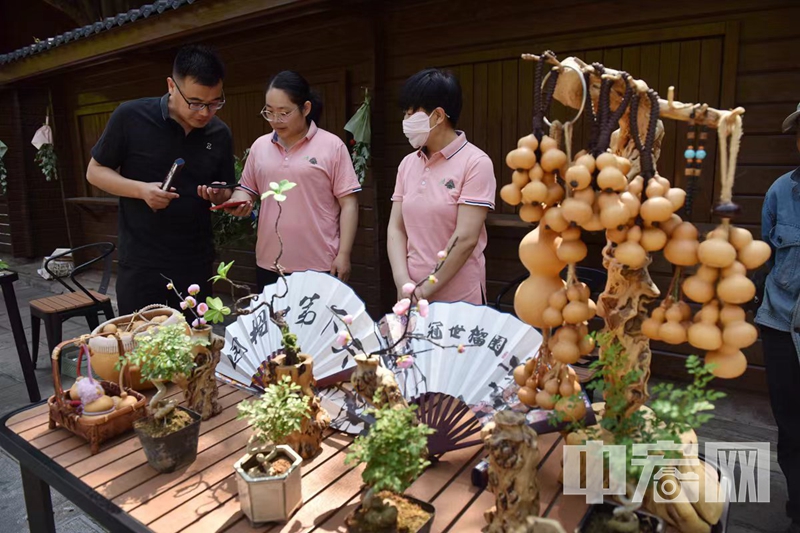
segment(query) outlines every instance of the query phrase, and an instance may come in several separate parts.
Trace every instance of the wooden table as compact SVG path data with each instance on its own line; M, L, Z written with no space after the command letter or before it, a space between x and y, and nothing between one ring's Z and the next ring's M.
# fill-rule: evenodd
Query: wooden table
M302 467L304 504L286 524L270 524L253 529L240 510L233 464L242 456L251 433L246 420L237 420L237 404L250 394L223 384L220 389L221 413L201 425L197 460L188 467L170 474L159 474L148 466L138 438L131 432L103 445L99 454L92 456L86 443L63 428L48 430L47 405L41 403L6 416L0 429L0 445L20 461L30 526L33 533L55 532L48 484L58 491L112 532L272 532L304 532L345 531L343 518L359 504L362 467L344 466L344 459L353 437L334 431L327 431L320 455ZM471 485L471 470L485 455L482 446L477 446L447 453L412 485L406 493L433 504L436 508L433 532L478 532L485 525L483 512L494 504L494 495ZM560 521L568 532L572 532L587 509L583 496L562 496L558 476L560 471L562 440L556 433L539 436L541 462L539 475L542 514ZM181 393L177 388L172 388L172 396Z
M23 325L21 319L13 283L19 279L18 273L10 271L0 271L0 284L12 331L24 379L28 393L31 402L38 402L41 398L36 376L28 347Z

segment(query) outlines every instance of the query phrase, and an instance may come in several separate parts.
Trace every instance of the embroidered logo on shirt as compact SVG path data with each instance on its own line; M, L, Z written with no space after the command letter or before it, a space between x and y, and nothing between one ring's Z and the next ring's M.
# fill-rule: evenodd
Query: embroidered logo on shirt
M318 164L316 158L312 157L310 158L307 156L304 158L312 164L316 165Z
M445 183L444 184L445 187L451 190L455 188L455 184L452 178Z
M212 146L212 143L207 143L206 148L207 150L211 150Z

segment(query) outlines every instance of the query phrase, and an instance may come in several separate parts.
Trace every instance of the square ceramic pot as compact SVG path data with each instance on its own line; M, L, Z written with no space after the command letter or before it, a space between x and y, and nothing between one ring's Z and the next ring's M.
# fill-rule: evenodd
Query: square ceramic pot
M290 446L278 445L267 456L268 461L280 454L287 456L293 461L289 471L279 476L269 477L251 477L246 471L254 460L255 454L248 453L239 460L234 466L236 473L240 504L243 512L253 524L272 522L286 521L302 504L301 475L301 467L302 459Z

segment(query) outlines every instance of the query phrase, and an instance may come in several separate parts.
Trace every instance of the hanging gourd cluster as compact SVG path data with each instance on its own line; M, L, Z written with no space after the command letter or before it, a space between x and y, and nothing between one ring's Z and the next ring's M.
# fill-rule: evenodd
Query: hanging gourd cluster
M678 215L688 201L686 192L656 172L653 156L659 109L658 95L652 90L635 95L630 82L617 110L610 110L611 79L603 78L596 112L587 96L587 108L593 127L589 147L569 161L569 134L565 135L566 153L553 138L543 134L542 117L551 100L559 70L558 66L542 84L541 73L543 61L538 61L535 86L540 88L534 99L534 133L520 139L516 148L507 153L506 164L513 170L512 181L499 191L503 201L518 208L522 221L540 224L520 242L520 258L531 275L518 287L514 308L521 320L544 331L545 342L539 356L514 370L520 401L529 406L563 411L568 419L582 415L582 405L557 405L580 389L570 365L594 350L594 341L588 337L588 323L597 313L588 288L574 277L574 265L586 258L589 249L581 239L582 231L606 231L608 256L629 270L643 269L650 261L649 254L663 250L665 258L677 268L667 296L641 325L646 337L672 344L688 343L706 352L705 361L715 365L712 372L720 378L736 378L746 370L747 361L741 350L755 343L758 334L754 326L746 322L742 305L754 299L755 287L746 274L768 260L770 246L753 238L749 231L733 226L729 220L737 210L730 199L742 119L735 115L719 120L723 184L722 200L714 212L724 221L700 243L698 229ZM641 99L648 99L651 109L647 131L640 137L637 120L629 120L631 135L640 154L640 173L630 179L631 161L608 151L612 132L628 107L630 117L637 117ZM705 134L693 120L690 129L686 174L691 192L705 157ZM559 274L570 264L566 285ZM603 65L593 64L594 74L603 75ZM730 158L725 143L730 136ZM694 139L702 142L695 151ZM630 76L621 73L627 83Z

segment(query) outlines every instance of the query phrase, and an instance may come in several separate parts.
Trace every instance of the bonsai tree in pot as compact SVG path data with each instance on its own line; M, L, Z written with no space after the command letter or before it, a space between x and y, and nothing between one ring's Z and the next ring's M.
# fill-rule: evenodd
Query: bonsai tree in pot
M293 436L300 434L304 423L309 421L311 412L310 399L302 393L301 387L292 381L290 376L283 376L279 382L269 385L260 399L249 402L242 402L239 406L239 418L250 418L254 432L250 440L251 450L235 464L241 509L251 522L258 523L287 519L302 503L301 478L300 466L302 459L292 447ZM274 503L283 502L281 506Z
M273 264L275 270L279 275L280 279L278 283L282 288L276 291L270 299L262 301L257 305L250 307L251 302L257 301L261 295L252 293L249 286L235 282L227 276L234 262L220 263L217 273L211 280L215 283L223 281L229 284L231 291L231 295L235 302L233 312L236 315L252 314L264 306L268 307L270 320L279 328L282 334L282 353L273 358L277 366L294 367L311 364L310 358L301 355L296 335L291 332L285 317L288 310L277 308L276 301L285 297L288 293L288 285L284 273L284 269L279 262L283 252L283 241L279 231L279 224L282 213L282 202L286 200L286 192L297 185L287 180L283 180L279 183L271 182L271 190L262 194L262 201L272 196L278 204L278 214L275 225L275 232L280 244L279 252ZM230 314L230 309L224 306L219 306L208 297L207 302L213 317ZM246 295L237 299L235 293L237 289L247 291ZM300 383L303 388L310 385L311 372L309 367L309 384ZM306 374L304 370L297 374ZM297 376L293 374L295 381Z
M218 402L218 390L215 373L225 341L223 337L214 334L210 323L221 323L230 310L224 307L220 298L207 297L207 301L198 303L195 297L200 291L200 286L194 283L188 287L186 297L176 288L172 280L162 275L167 281L167 289L173 291L181 300L180 306L182 310L190 312L194 317L191 326L192 338L200 341L192 349L195 365L190 375L179 374L174 380L184 391L184 400L190 409L200 414L204 421L222 411L222 407Z
M367 435L356 438L345 460L346 464L367 464L361 478L368 487L363 496L361 504L345 521L350 532L406 531L410 533L429 531L435 511L431 505L402 494L430 463L427 459L427 435L433 432L427 425L416 422L415 415L416 406L403 407L397 404L394 408L385 403L382 408L369 411L376 418ZM384 402L377 396L373 403L379 405Z
M704 365L697 356L689 356L685 367L694 380L683 389L670 383L659 384L651 388L650 407L643 406L632 412L628 412L629 405L626 394L630 386L640 378L635 371L626 374L619 371L628 359L621 344L608 334L601 334L596 337L603 356L591 365L600 379L588 386L603 393L606 402L597 409L598 424L587 428L580 424L573 424L571 433L567 435L566 444L576 445L592 441L625 446L625 494L616 496L623 506L612 510L605 504L591 507L581 529L588 532L592 520L605 521L609 531L630 532L655 527L655 517L638 510L645 509L682 531L707 531L721 519L723 502L704 502L706 484L720 482L710 475L697 455L696 447L698 440L694 430L712 418L713 402L723 397L725 393L706 389L713 377L711 365ZM671 493L654 494L658 487L670 483L679 489L681 476L699 479L698 501L692 503L678 490ZM680 459L690 459L692 464L660 469L663 464ZM650 462L646 456L650 450L664 457ZM587 474L581 461L581 477Z
M280 259L283 253L283 242L279 230L279 224L282 212L282 202L286 200L286 192L297 185L287 180L278 183L272 182L270 190L261 195L262 202L271 197L278 203L278 213L275 224L275 232L280 244L279 252L274 262L274 269L279 275L278 288L271 298L258 301L262 294L251 294L249 286L237 283L227 276L234 262L220 264L216 276L211 278L214 283L223 281L229 284L234 302L233 314L240 315L253 314L263 307L268 309L270 319L281 331L281 350L267 361L265 383L277 383L284 376L289 376L293 382L297 383L310 401L310 418L304 421L301 432L297 434L297 440L293 443L295 450L306 460L319 453L323 430L330 424L330 417L322 407L312 388L314 381L312 356L302 353L296 334L292 333L286 318L289 308L280 308L277 302L288 295L288 285ZM208 320L221 320L232 311L223 305L220 299L208 297L206 301L208 308L203 316ZM237 289L247 291L246 295L237 299L235 294Z
M141 441L150 465L160 472L170 472L194 461L196 457L200 415L183 407L178 407L174 401L164 401L167 390L163 382L175 379L179 375L189 375L195 365L193 351L194 346L203 341L194 339L186 333L185 324L179 323L160 327L137 338L134 350L119 360L119 368L129 364L138 366L144 379L151 380L156 386L158 390L149 403L150 416L135 423L134 428Z

